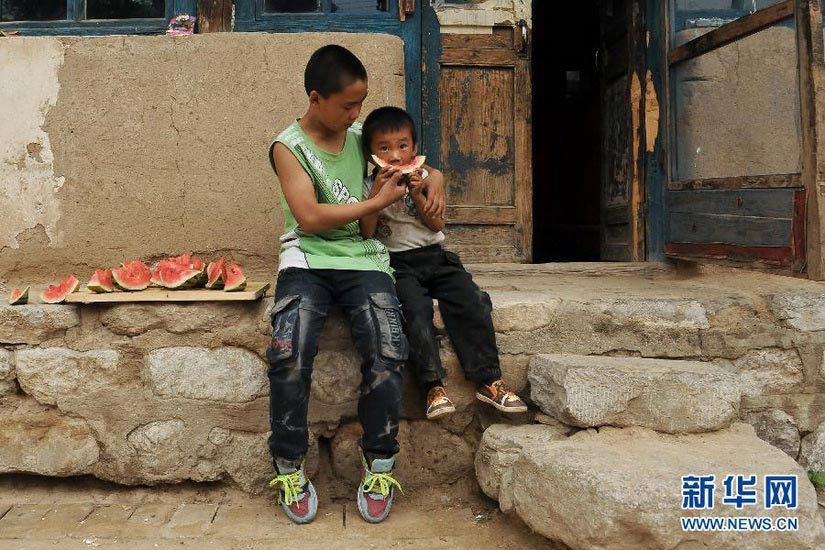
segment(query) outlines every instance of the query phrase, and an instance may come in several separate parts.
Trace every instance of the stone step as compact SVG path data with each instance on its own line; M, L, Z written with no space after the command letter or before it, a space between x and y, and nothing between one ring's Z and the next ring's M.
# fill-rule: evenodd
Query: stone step
M574 550L587 549L636 550L670 548L697 548L767 550L783 550L825 548L825 528L818 514L816 494L803 469L784 453L759 439L749 425L737 424L713 433L676 435L663 434L642 428L608 428L580 431L567 438L553 426L492 426L485 431L476 459L476 472L481 488L489 496L499 501L501 510L517 514L531 529ZM684 531L680 518L701 516L756 518L797 518L797 531L746 532L742 531L708 532ZM683 509L682 476L714 476L711 487L715 506L707 510ZM797 476L797 507L793 510L779 505L766 509L766 476ZM755 493L756 503L737 508L724 502L725 492L724 479L730 475L756 476ZM731 496L746 494L737 490Z
M530 361L528 376L532 401L545 413L571 425L585 428L609 425L621 427L639 426L669 433L688 433L712 431L725 427L737 418L740 398L739 382L735 374L708 362L621 357L546 354L533 356Z

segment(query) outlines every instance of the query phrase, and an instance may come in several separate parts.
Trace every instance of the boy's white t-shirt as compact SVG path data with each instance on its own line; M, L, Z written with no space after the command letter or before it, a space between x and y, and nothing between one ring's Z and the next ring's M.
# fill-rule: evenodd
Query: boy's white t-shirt
M379 212L378 221L374 237L383 243L390 252L401 252L442 243L446 239L442 231L433 231L425 225L419 216L413 199L407 191L404 197ZM374 177L367 176L364 182L364 198L368 197L374 185ZM422 179L426 178L427 172L425 169L422 173Z

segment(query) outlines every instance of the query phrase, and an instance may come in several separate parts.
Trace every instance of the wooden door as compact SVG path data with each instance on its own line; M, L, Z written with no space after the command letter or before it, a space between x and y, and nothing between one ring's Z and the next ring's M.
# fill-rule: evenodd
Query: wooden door
M600 256L603 261L641 261L645 260L644 183L643 111L644 99L643 79L644 51L643 1L635 0L607 0L600 3L601 46L597 58L601 72L602 122L601 175L601 237Z
M436 61L425 70L423 108L425 154L445 173L447 200L447 247L459 253L466 262L530 262L532 254L532 170L531 166L529 50L519 27L499 27L490 35L427 34L425 17L425 64L429 59ZM440 52L426 52L429 37L440 41Z

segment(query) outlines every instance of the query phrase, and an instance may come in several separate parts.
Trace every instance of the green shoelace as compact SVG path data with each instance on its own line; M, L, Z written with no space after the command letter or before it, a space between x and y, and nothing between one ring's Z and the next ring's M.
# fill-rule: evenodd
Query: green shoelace
M299 497L302 493L300 482L301 473L299 469L294 472L286 474L281 474L277 476L269 482L269 487L272 488L280 484L283 486L283 502L288 506L299 501ZM281 497L279 493L278 501L281 503Z
M392 486L397 487L399 491L403 493L403 490L400 483L392 476L392 473L374 473L367 471L367 478L362 487L363 492L368 493L376 493L380 494L384 497L388 496Z

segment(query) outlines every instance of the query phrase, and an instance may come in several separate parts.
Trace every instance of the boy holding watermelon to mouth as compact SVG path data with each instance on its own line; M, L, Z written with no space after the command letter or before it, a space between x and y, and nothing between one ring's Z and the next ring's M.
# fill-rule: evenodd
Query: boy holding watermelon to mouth
M432 419L455 411L455 407L447 395L443 385L446 372L441 362L433 320L433 298L437 299L446 328L467 379L479 383L476 398L506 413L525 413L528 406L502 381L494 329L491 318L492 305L488 294L479 288L465 269L457 255L442 248L444 219L425 210L426 198L421 179L424 175L418 166L424 158L417 156L417 143L414 121L404 110L396 107L382 107L369 114L363 125L363 141L366 152L376 165L394 168L396 173L410 171L407 182L408 194L379 213L361 218L362 235L366 238L376 235L389 249L391 265L395 271L397 293L403 307L410 347L409 361L427 392L426 417ZM364 183L371 197L379 197L392 182L383 177L388 168L382 168Z
M304 116L281 133L270 147L270 161L280 181L286 230L281 239L280 261L272 320L272 341L267 353L269 363L271 436L268 443L277 475L269 484L278 489L280 502L288 517L297 523L309 523L317 513L317 493L303 470L308 446L307 422L312 366L318 347L318 341L330 304L339 304L349 319L356 346L363 359L358 414L365 434L360 440L362 475L357 494L358 509L364 519L375 524L386 518L392 506L395 488L401 488L392 471L399 448L396 438L399 427L402 366L409 351L386 249L378 240L361 238L358 219L379 211L401 198L406 188L397 185L402 175L387 169L381 176L383 190L363 200L363 178L366 166L361 141L361 126L355 123L367 93L367 74L358 58L343 47L332 45L318 49L307 63L304 81L310 104ZM427 205L434 210L443 209L443 189L434 178L432 195L442 198Z

